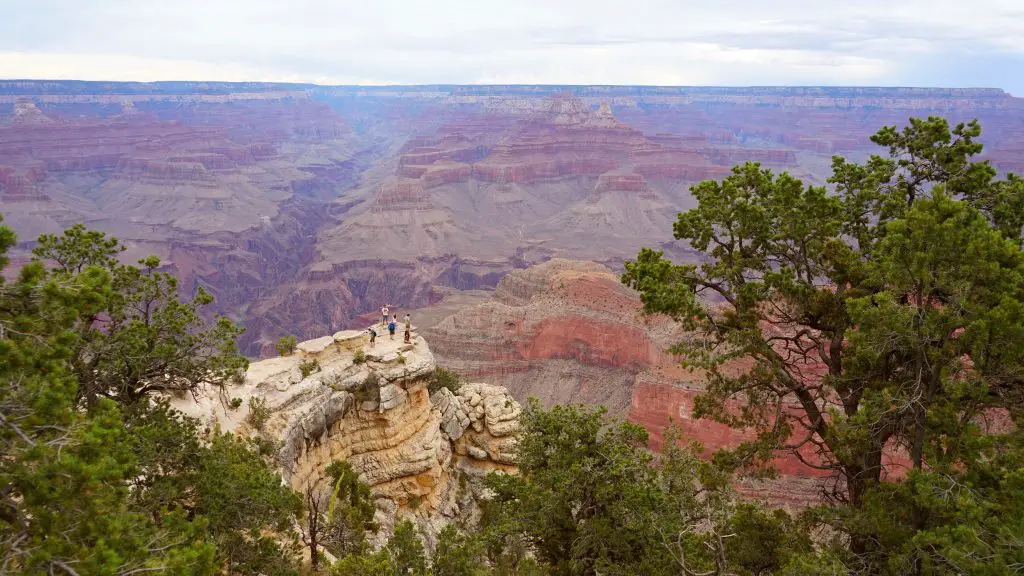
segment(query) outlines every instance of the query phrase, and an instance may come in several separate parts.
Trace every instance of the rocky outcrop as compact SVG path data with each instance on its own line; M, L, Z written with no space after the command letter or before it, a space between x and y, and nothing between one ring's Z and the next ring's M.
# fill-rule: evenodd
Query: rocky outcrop
M753 436L712 421L692 418L695 397L703 391L707 381L700 371L683 369L668 348L685 337L685 332L667 317L643 315L638 295L621 284L607 268L592 262L553 260L526 270L511 272L500 283L491 300L448 318L425 332L441 365L474 379L483 379L506 387L520 403L533 396L546 405L576 403L607 406L612 415L642 425L649 433L649 447L656 451L663 447L665 430L671 423L680 427L686 439L701 441L708 456L717 449L733 447ZM769 499L779 505L803 506L816 500L823 473L791 457L780 457L774 462L780 473L779 479L768 481L742 481L738 488L749 496ZM803 455L811 463L817 458L808 447ZM743 362L735 362L726 370L744 370Z
M12 123L17 124L52 124L54 120L46 116L35 104L30 98L19 98L14 102Z
M559 403L605 404L616 415L625 416L631 404L634 385L640 375L655 368L674 365L674 359L664 352L681 333L668 319L642 317L638 298L605 267L594 263L555 259L528 269L510 273L501 280L492 300L444 320L425 334L442 364L472 379L480 378L505 386L520 402L533 395L548 405Z
M455 519L471 519L479 512L475 505L485 475L492 471L514 472L520 406L502 387L483 384L465 384L455 392L442 388L430 396L426 385L435 368L434 358L425 341L415 334L408 345L398 335L393 341L381 329L375 346L369 346L367 331L346 331L300 343L295 354L252 363L243 384L220 391L208 390L195 399L175 399L174 406L214 427L244 436L261 436L280 446L277 458L286 481L299 492L321 477L331 461L347 460L371 487L383 525L392 526L396 515L411 517L419 523L429 541L446 522ZM248 408L250 399L266 403L266 420L256 429ZM319 368L304 377L299 364L316 360ZM242 406L233 410L224 397L242 399Z

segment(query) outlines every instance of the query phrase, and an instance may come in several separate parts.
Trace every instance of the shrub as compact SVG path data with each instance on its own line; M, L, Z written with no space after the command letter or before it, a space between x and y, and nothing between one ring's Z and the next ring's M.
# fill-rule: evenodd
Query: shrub
M406 364L407 360L405 356L401 354L398 354L397 361L401 364Z
M319 372L321 368L318 361L315 359L310 360L304 360L300 363L299 368L302 374L303 379L307 377L312 373Z
M380 396L379 381L379 375L375 372L371 372L363 382L353 390L353 394L357 402L374 401L379 401Z
M249 397L249 413L247 417L247 422L258 430L262 430L270 417L270 409L267 403L266 399L257 397Z
M432 394L442 388L446 388L455 394L462 385L459 375L454 372L441 367L437 367L432 375L428 384L428 391Z
M272 457L277 455L280 446L273 440L265 437L261 435L249 440L252 447L259 455L267 457Z
M297 345L297 338L292 335L287 336L282 336L278 341L275 346L280 356L287 356L295 352Z
M354 353L353 363L357 364L361 364L366 362L366 357L365 353L361 348Z
M230 408L233 410L239 408L242 404L243 402L241 398L235 397L231 399L230 404Z

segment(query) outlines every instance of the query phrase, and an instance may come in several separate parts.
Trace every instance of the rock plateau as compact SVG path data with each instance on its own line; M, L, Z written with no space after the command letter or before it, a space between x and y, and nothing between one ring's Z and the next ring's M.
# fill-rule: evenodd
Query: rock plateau
M371 348L366 331L344 331L298 344L297 353L252 363L243 384L223 390L205 390L195 398L174 399L174 406L211 427L243 436L260 436L280 447L277 458L285 481L300 492L323 476L325 468L334 460L347 460L370 486L378 506L378 519L387 533L398 516L415 519L430 543L444 524L454 519L474 521L483 476L492 471L514 472L520 406L502 387L477 383L463 384L455 394L443 387L430 396L426 385L435 369L434 357L423 338L414 334L410 344L382 335ZM249 399L265 402L269 415L257 429L250 420ZM299 364L316 360L320 369L304 377ZM243 400L240 408L231 408L228 397Z

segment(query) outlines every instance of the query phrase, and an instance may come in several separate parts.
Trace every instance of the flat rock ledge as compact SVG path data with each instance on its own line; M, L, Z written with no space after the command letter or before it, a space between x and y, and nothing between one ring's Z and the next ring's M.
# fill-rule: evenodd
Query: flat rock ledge
M414 517L429 542L451 518L465 519L479 513L476 501L482 490L481 479L491 471L515 472L515 457L521 407L503 387L479 383L464 384L455 392L442 388L430 395L427 387L437 365L427 343L414 329L410 343L403 342L401 331L392 338L378 327L375 346L370 346L367 330L349 330L299 343L294 354L251 363L243 383L223 390L206 388L197 398L172 398L174 407L214 429L271 440L278 448L277 457L284 480L299 492L322 478L324 470L333 460L348 460L372 488L385 531L393 525L396 515Z

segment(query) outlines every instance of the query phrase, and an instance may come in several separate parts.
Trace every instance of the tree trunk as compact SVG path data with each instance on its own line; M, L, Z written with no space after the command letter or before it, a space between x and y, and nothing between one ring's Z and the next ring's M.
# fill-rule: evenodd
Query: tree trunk
M865 504L865 498L869 490L875 487L880 483L882 451L881 445L872 448L862 455L861 465L845 467L849 504L855 511L859 511ZM866 553L869 547L869 542L873 539L873 535L855 532L850 534L851 539L850 544L851 551L859 555Z

